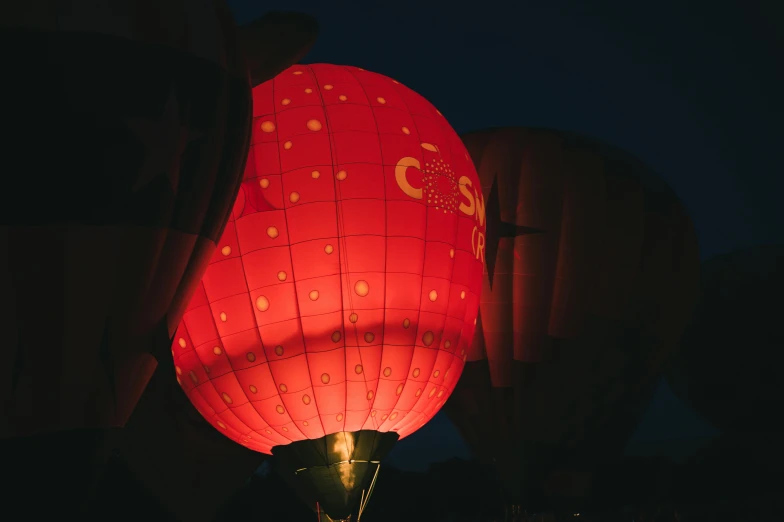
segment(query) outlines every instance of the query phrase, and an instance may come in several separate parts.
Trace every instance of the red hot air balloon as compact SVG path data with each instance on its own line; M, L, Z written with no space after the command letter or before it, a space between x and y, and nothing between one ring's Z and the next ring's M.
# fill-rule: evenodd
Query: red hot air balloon
M390 78L357 68L322 64L293 67L253 90L254 114L252 146L241 190L217 250L180 324L173 345L177 376L193 404L221 433L252 449L276 455L301 493L334 519L346 519L392 444L427 422L442 406L459 378L474 331L481 285L485 227L484 204L475 169L460 139L438 110L416 93Z

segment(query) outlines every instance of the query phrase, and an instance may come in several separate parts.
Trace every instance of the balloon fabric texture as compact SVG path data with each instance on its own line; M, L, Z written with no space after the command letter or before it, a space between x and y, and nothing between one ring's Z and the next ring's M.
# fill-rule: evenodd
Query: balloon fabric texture
M2 150L10 165L25 166L16 174L5 176L0 196L0 327L7 333L0 356L0 460L12 482L4 491L8 511L24 510L27 519L42 520L68 513L84 519L95 504L88 500L106 462L117 427L125 426L160 359L167 358L171 339L223 231L241 183L251 135L251 87L244 49L238 44L237 29L225 2L210 0L143 2L124 0L105 3L82 0L51 0L19 3L3 11L0 53L10 73L2 84L3 119L9 130ZM67 470L68 478L47 491L47 503L38 499L43 474L52 469ZM65 126L56 138L48 139L41 123L58 121ZM42 303L57 301L57 310L42 314Z
M254 110L252 144L242 187L217 250L177 330L172 348L178 380L197 410L220 432L249 448L265 453L298 441L320 439L333 434L375 432L405 437L432 418L450 395L459 377L474 333L483 271L485 226L484 201L474 166L460 139L441 113L415 92L389 78L354 67L318 64L294 66L253 90ZM344 453L351 454L352 443L345 443Z
M3 384L0 405L0 436L20 436L57 431L123 426L156 366L155 347L163 355L223 230L242 179L250 135L251 88L230 13L222 3L198 1L187 16L171 14L150 22L150 12L140 9L118 18L67 2L68 16L42 18L43 29L35 24L35 14L13 16L0 35L9 42L4 48L23 47L26 53L11 52L6 63L20 75L4 86L7 121L16 129L7 146L12 162L37 157L24 176L13 176L0 195L0 290L3 300L3 327L14 333L0 363ZM40 122L51 118L71 122L68 132L51 144L51 154L40 156ZM40 295L59 295L65 312L47 322L51 336L41 336ZM194 40L179 38L190 33Z
M589 137L556 130L517 127L486 129L461 136L476 166L487 202L486 268L478 324L464 373L445 410L470 446L474 455L494 468L511 501L532 510L590 499L596 478L622 452L645 411L685 327L697 295L699 263L697 239L686 209L665 182L632 154Z
M196 412L174 378L174 362L170 356L171 338L167 335L160 350L157 370L148 383L128 422L115 443L121 455L113 462L120 462L130 471L144 489L148 491L178 519L193 522L212 522L222 506L260 465L267 456L242 447L219 433ZM269 80L302 58L312 46L318 36L318 24L315 19L305 14L289 12L269 12L246 24L237 27L239 44L254 86ZM248 86L245 116L247 120L247 144L239 153L243 165L236 174L234 190L227 198L222 224L227 222L242 180L250 143L252 110L251 99L251 86ZM212 250L205 257L200 270L192 282L191 291L198 284L212 257ZM185 297L181 311L183 312L192 295L192 291ZM184 481L182 476L198 476L198 481ZM172 334L181 320L181 312L172 326ZM215 237L216 242L222 233L222 227Z

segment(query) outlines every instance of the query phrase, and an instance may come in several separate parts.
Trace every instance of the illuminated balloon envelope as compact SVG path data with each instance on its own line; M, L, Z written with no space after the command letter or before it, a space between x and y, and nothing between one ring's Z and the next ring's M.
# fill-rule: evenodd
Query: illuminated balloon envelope
M50 468L68 476L46 492L47 502L27 502L27 518L39 518L35 511L54 507L66 515L77 508L108 447L104 439L110 428L124 425L155 368L158 348L167 359L170 339L220 237L240 185L250 139L251 95L247 71L228 8L220 1L98 2L53 0L23 3L11 12L3 10L2 58L8 74L3 83L4 159L14 172L6 171L0 193L0 329L6 339L0 354L0 432L4 469L14 487L8 495L18 501L40 491L41 474ZM253 73L264 75L264 47L246 30L245 42L257 47L248 57ZM284 38L280 48L294 60L302 53Z
M698 259L696 238L689 217L673 192L646 167L630 155L598 141L564 132L519 128L503 128L465 134L463 140L476 165L485 196L488 228L485 271L478 326L464 375L446 409L476 455L493 464L514 501L533 509L544 497L581 498L589 494L593 474L612 456L620 453L636 427L689 316L696 293Z
M441 114L422 97L392 79L357 68L321 64L292 67L254 90L253 142L242 188L219 246L177 332L173 346L177 376L193 404L221 432L249 448L278 456L285 473L307 499L334 519L346 519L367 496L380 461L397 439L411 434L441 408L459 378L474 331L480 291L485 228L484 202L473 165L460 139Z

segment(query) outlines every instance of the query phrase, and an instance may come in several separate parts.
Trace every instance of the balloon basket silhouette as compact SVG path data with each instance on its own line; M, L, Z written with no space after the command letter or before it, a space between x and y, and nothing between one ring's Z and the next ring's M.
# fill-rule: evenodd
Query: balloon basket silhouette
M314 506L319 520L323 522L339 522L353 520L359 522L371 496L380 471L380 463L398 439L397 433L383 433L372 430L361 430L353 432L340 432L328 435L319 439L298 441L288 445L272 448L276 461L276 470L307 504Z

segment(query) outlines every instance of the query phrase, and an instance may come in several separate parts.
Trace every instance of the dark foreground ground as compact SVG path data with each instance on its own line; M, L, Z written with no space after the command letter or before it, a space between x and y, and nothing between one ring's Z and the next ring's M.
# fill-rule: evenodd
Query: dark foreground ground
M784 521L784 485L776 458L752 457L746 442L718 439L680 464L662 456L628 457L608 467L593 496L579 512L551 509L544 513L512 513L505 508L499 488L491 476L472 461L454 459L431 466L426 473L401 471L390 466L382 467L374 493L362 520L368 522L430 521L439 522L559 522L563 521L652 522L763 522ZM217 515L208 517L215 522L283 522L316 521L317 516L292 493L270 466L266 464L231 497L223 500ZM177 518L163 500L167 492L150 491L130 472L121 455L114 454L91 505L91 519L107 521L143 521L194 522Z

